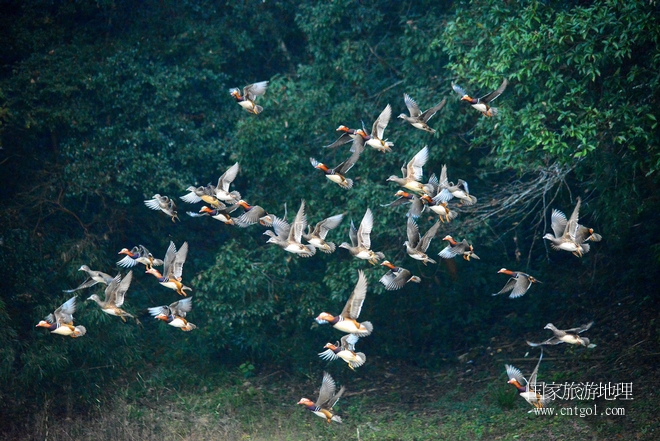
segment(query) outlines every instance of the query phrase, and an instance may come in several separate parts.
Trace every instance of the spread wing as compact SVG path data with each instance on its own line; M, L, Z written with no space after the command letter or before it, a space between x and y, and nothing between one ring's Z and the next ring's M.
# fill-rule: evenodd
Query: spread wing
M494 100L500 96L506 88L508 84L508 80L505 78L501 84L498 88L498 89L478 99L482 102L484 103L488 103Z
M305 212L305 201L301 199L301 204L288 235L288 241L294 241L300 244L302 235L307 228L307 220Z
M316 224L313 234L324 240L327 235L328 231L335 228L340 224L343 219L344 214L340 214L325 219L322 221Z
M388 124L391 117L391 106L388 104L382 112L374 123L372 129L371 136L375 136L380 139L383 139L384 131Z
M426 163L428 159L428 147L426 146L416 154L407 165L407 173L405 177L412 178L417 181L421 180L423 176L423 172L422 168Z
M443 108L446 102L446 98L439 103L435 106L423 112L420 118L423 122L427 122L439 111Z
M331 398L327 403L327 407L331 410L334 406L339 400L345 391L345 387L343 386L342 386L337 394L332 397Z
M420 236L417 224L412 217L409 217L407 223L407 237L410 247L416 248L420 240Z
M359 317L363 303L366 297L367 287L367 279L362 270L358 270L358 281L341 314L341 316L351 318L355 320Z
M326 148L336 148L341 146L352 141L352 139L351 134L347 133L343 133L338 139L331 144L323 147Z
M457 94L461 96L461 98L468 95L466 91L463 88L456 84L452 82L452 88Z
M543 355L543 348L541 345L541 353L539 359L535 368L531 375L529 380L527 384L527 389L528 391L535 390L530 388L536 388L537 377L538 371Z
M527 381L520 370L511 365L506 364L505 366L508 378L511 380L515 379L519 383L522 385L527 383Z
M336 167L334 169L335 172L343 175L349 171L355 164L364 150L364 139L358 135L353 139L353 143L351 147L351 156L346 160Z
M260 218L264 217L268 213L260 206L256 205L251 207L248 211L245 211L242 215L237 218L234 218L234 222L235 222L237 226L244 228L254 224L258 222Z
M226 192L229 192L229 187L236 177L240 169L238 162L233 165L219 178L217 188L220 188Z
M59 307L54 311L54 316L56 323L62 324L63 323L69 324L73 322L73 314L76 309L76 297L74 296ZM46 320L51 323L47 316Z
M272 221L272 226L274 231L278 238L282 238L290 236L291 226L285 220L275 216L273 216Z
M171 313L170 307L166 306L158 306L156 307L150 307L148 308L148 312L154 317L161 314L168 316L172 314Z
M264 81L256 83L244 87L243 94L244 92L244 97L250 100L254 100L258 96L264 95L267 89L269 81Z
M122 280L121 274L117 274L117 275L108 285L105 290L105 296L104 303L108 305L115 305L116 299L116 293L120 284Z
M398 270L389 270L386 274L382 276L379 282L383 284L387 290L396 290L401 288L405 285L411 274L410 271L402 268L398 268Z
M192 297L187 297L187 298L177 301L169 305L169 308L172 312L174 314L181 317L185 317L187 313L191 311L192 307Z
M414 118L418 118L421 114L421 112L418 105L408 94L404 93L404 100L406 107L407 107L411 117Z
M357 232L357 240L358 246L362 246L368 249L371 247L370 236L373 226L373 215L369 207L366 211L359 228Z
M186 260L188 251L188 243L184 242L178 252L176 252L172 270L172 274L178 279L181 278L183 266Z
M169 198L166 196L160 196L159 194L155 194L152 199L144 201L145 205L149 208L153 210L160 210L163 208L167 208L169 204Z
M492 295L496 295L505 293L510 291L513 290L516 284L516 279L512 278L510 278L502 289L498 292Z
M540 343L534 343L527 341L528 346L536 347L544 345L555 345L563 343L563 341L556 337L553 337L549 339Z
M324 405L335 395L336 385L334 379L326 372L324 372L321 388L320 389L318 398L315 404L318 408Z
M173 270L173 266L176 256L176 252L177 252L175 244L171 241L169 246L166 252L164 260L164 269L163 273L166 278Z
M341 338L341 345L342 349L352 351L356 350L355 349L355 344L358 342L359 338L356 334L347 334Z
M421 251L426 252L431 241L436 235L440 227L440 221L436 221L436 222L425 234L422 238L419 248Z
M351 242L352 247L357 247L359 243L358 240L358 231L354 224L354 223L351 219L351 225L349 231L349 235Z
M555 237L558 238L562 237L565 231L568 222L564 213L557 209L553 209L551 216L551 227L553 231Z
M581 199L579 196L577 199L576 205L569 219L564 232L563 231L564 236L567 236L575 240L576 235L578 228L579 215L579 211L581 204Z
M113 302L117 307L121 307L123 304L125 299L125 295L131 283L133 274L131 270L123 279L122 279L114 293L114 298ZM114 282L117 278L112 281ZM106 295L107 297L107 290Z
M447 170L447 166L443 164L441 171L441 174L439 180L439 187L445 189L449 187L450 185L448 181Z
M587 330L592 326L594 322L593 321L589 323L582 325L578 327L565 330L565 332L569 333L570 332L579 334Z

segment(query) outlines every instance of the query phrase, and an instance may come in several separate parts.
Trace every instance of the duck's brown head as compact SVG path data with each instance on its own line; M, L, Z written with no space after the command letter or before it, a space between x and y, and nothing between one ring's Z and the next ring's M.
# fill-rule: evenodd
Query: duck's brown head
M396 268L392 263L387 260L381 263L381 266L385 266L393 270Z
M433 199L427 194L425 194L421 196L420 199L428 204L433 204ZM445 204L445 208L446 207L446 203L441 202L439 205Z
M506 383L514 385L516 388L521 389L524 387L519 383L517 379L513 378L507 381L509 382Z
M451 235L446 235L442 240L448 241L452 246L456 244L456 242Z
M162 278L162 274L159 271L152 267L146 270L145 273L154 275L155 276L158 278Z
M123 248L118 254L125 254L129 256L133 256L133 253L129 250L127 248Z
M310 406L314 405L314 402L306 398L301 398L297 404L299 405Z
M207 213L212 214L214 212L211 208L207 206L203 206L200 210L199 212L202 213Z
M334 320L334 316L328 313L324 312L323 312L315 319L317 323L322 324L329 322L333 321Z
M237 88L233 88L231 89L230 90L230 95L237 99L241 99L240 90Z

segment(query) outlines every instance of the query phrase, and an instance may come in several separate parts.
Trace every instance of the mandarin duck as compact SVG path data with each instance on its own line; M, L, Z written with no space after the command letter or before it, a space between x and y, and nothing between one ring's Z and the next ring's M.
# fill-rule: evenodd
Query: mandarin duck
M375 252L371 250L371 243L370 236L373 226L373 215L370 209L368 207L360 224L359 230L357 229L352 221L349 231L349 235L351 242L351 244L344 242L338 247L347 249L351 255L357 258L369 261L373 265L386 256L381 252Z
M554 234L548 233L542 238L549 240L553 249L568 251L579 257L586 253L590 250L590 245L583 242L588 238L587 233L590 230L585 227L581 229L578 223L579 217L579 211L581 204L581 198L578 196L576 205L570 218L567 220L565 214L557 209L553 209L551 217L551 227Z
M449 234L442 239L448 241L449 245L440 252L439 256L446 259L451 259L458 255L462 255L465 260L469 261L471 258L480 259L473 251L473 246L468 243L466 239L461 242L455 241Z
M335 393L336 387L334 379L326 372L324 372L322 383L317 400L314 402L306 398L301 398L297 404L302 405L317 416L325 418L328 423L334 421L338 423L342 422L342 418L331 410L341 397L345 390L343 385L339 391L340 392Z
M397 290L402 288L406 283L411 282L420 283L421 279L417 276L412 275L412 272L404 268L395 266L386 260L380 264L389 268L390 270L380 278L379 282L383 284L386 290Z
M541 354L538 362L533 372L528 380L524 377L519 369L507 364L505 366L508 378L509 378L508 383L513 385L517 388L519 395L525 399L529 403L536 408L544 408L551 401L549 398L538 391L537 378L538 371L543 355L543 348L541 348Z
M140 263L144 265L148 270L154 266L159 266L163 265L163 261L160 259L156 259L143 245L139 245L131 250L124 248L117 254L125 254L126 256L116 263L119 266L126 268L130 268Z
M417 224L412 217L409 217L407 223L407 237L408 239L404 244L407 254L414 259L422 261L425 265L428 263L436 263L436 261L430 258L426 253L431 241L437 233L441 224L438 220L421 238Z
M258 114L263 111L263 107L256 104L255 101L256 97L264 95L267 89L269 81L260 82L248 85L243 88L243 95L241 95L239 88L231 88L229 91L231 96L234 97L238 104L248 112L254 114Z
M249 226L260 222L260 219L268 215L265 209L258 205L252 206L243 200L239 200L238 203L245 211L242 215L238 217L233 219L234 224L242 228L245 228Z
M345 175L356 163L364 149L364 139L360 136L356 136L353 141L353 144L351 149L352 153L349 158L330 170L327 166L313 158L309 158L313 167L323 171L327 179L337 184L344 189L348 189L352 188L354 182L350 179L345 177Z
M578 327L565 330L558 330L552 323L548 323L544 328L550 330L554 333L554 337L540 343L532 343L527 341L528 345L533 347L545 345L555 345L565 343L576 345L581 345L591 349L597 345L590 343L589 339L585 337L581 337L579 334L589 329L593 325L593 321L589 323Z
M470 195L467 182L461 179L459 179L457 184L449 183L447 175L447 169L446 165L442 165L441 175L438 184L436 194L433 198L433 203L438 204L441 202L447 202L454 198L459 199L463 205L473 205L477 202L477 198L471 195Z
M477 202L477 198L469 193L468 185L466 181L459 179L457 185L450 185L447 187L442 189L433 199L434 204L438 204L442 202L447 202L454 198L458 198L462 204L468 206L473 205Z
M124 302L126 293L131 283L133 273L131 271L122 279L121 274L118 274L107 287L105 290L105 298L102 302L97 294L91 295L86 301L93 300L98 304L102 311L110 315L121 317L122 321L126 322L126 317L135 318L135 317L121 308Z
M408 109L410 116L401 113L398 117L408 122L414 127L428 132L433 134L437 131L428 126L427 122L439 111L443 108L446 102L446 98L433 107L423 112L422 113L418 105L408 94L404 93L403 95L405 104Z
M274 216L270 217L274 230L275 236L268 234L270 237L267 242L276 244L288 252L304 257L312 257L316 252L316 248L312 245L306 245L301 243L302 235L307 226L307 221L305 211L305 201L303 200L294 220L293 224L289 225L284 220Z
M330 323L332 326L340 331L351 334L355 334L359 337L365 337L369 335L373 332L373 326L371 322L367 321L359 323L357 321L361 311L363 303L366 297L367 287L367 279L362 270L358 270L358 281L351 295L347 301L340 315L334 316L326 312L322 312L315 320L320 324Z
M186 314L192 310L192 296L172 303L168 306L161 306L148 308L149 313L156 319L162 320L169 325L180 329L183 331L191 331L197 328L197 326L187 321Z
M52 333L60 335L68 336L75 338L83 336L86 332L86 328L82 325L76 326L73 325L73 314L76 309L76 297L74 296L68 300L53 312L47 316L36 325L36 327L43 327L47 329Z
M155 194L152 199L144 201L145 205L149 208L153 210L159 210L170 216L173 222L179 219L177 215L176 206L173 200L166 196L162 196L158 194Z
M489 105L490 103L501 95L508 85L508 80L505 78L498 89L479 98L471 98L464 89L456 84L452 83L453 90L461 96L461 101L467 101L472 107L481 112L484 116L491 117L497 115L498 111L497 108L491 107Z
M423 176L423 167L426 163L428 159L428 147L425 146L401 169L402 173L402 178L393 175L386 179L388 181L392 181L405 188L414 192L420 193L424 193L424 185L420 182Z
M381 152L390 152L394 144L391 142L383 138L385 130L391 117L391 106L388 104L373 124L372 129L369 135L364 127L356 132L361 136L362 136L366 144Z
M172 289L182 296L186 296L185 290L192 291L190 287L183 285L182 281L182 269L187 257L188 249L188 243L184 242L178 252L174 243L170 241L164 260L163 274L152 267L145 272L154 275L162 286Z
M221 202L218 201L218 205L216 207L212 208L206 206L202 207L198 213L192 212L187 212L188 215L192 217L200 217L209 216L214 219L218 220L226 224L230 225L234 225L234 219L228 215L232 213L242 205L237 203L229 206L227 206Z
M76 288L68 290L62 290L69 293L96 285L98 283L108 284L112 282L113 277L106 273L99 271L94 271L90 269L87 265L82 265L78 271L84 271L88 274L88 278L81 284Z
M308 226L307 234L303 234L303 237L308 243L324 253L331 253L335 251L336 247L334 243L325 241L325 239L329 231L336 228L340 224L343 219L344 214L338 214L325 219L316 224L313 231L311 230L311 226Z
M318 354L320 358L329 361L335 360L339 358L345 361L350 369L352 370L363 365L366 361L366 357L364 353L360 352L356 353L354 346L360 338L354 334L348 334L341 338L341 343L337 342L336 344L327 343L324 347L325 351Z
M508 298L517 298L525 295L533 283L542 283L528 274L521 272L509 270L505 268L501 268L498 273L506 274L511 277L503 288L498 292L493 294L493 296L505 293L512 291Z

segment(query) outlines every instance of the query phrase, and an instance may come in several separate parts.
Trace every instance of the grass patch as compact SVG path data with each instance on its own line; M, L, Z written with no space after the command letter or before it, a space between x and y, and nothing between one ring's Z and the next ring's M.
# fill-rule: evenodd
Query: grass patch
M146 380L142 378L118 391L111 400L102 401L86 415L68 414L62 415L56 401L49 401L23 425L22 430L14 431L12 438L17 440L40 439L69 441L174 440L343 440L522 440L653 439L659 428L656 404L642 398L626 403L626 415L613 417L541 416L526 413L530 408L503 379L463 380L454 372L436 373L419 369L398 369L396 375L373 368L356 373L345 370L335 373L338 383L347 385L347 392L335 409L344 418L344 424L329 424L296 404L301 396L315 399L320 378L293 377L280 371L275 374L246 377L239 372L210 378L207 385L194 384L172 385L156 374ZM597 403L604 408L621 402Z

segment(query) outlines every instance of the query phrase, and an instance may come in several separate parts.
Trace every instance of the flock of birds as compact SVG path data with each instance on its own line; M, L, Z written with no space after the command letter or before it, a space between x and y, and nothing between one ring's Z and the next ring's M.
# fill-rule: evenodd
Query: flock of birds
M307 222L306 204L303 199L292 223L267 211L260 206L247 204L238 191L229 189L241 168L236 162L219 178L217 185L191 186L180 199L187 203L207 203L197 212L186 212L191 217L209 216L226 224L244 228L258 223L266 227L267 242L306 259L319 251L332 254L338 248L327 239L329 232L338 228L345 214L338 214L317 222L313 229ZM439 178L433 173L425 184L422 180L424 167L429 157L429 147L424 147L401 168L401 177L393 175L386 179L402 187L395 195L399 198L385 206L393 207L408 204L405 247L407 255L425 265L437 263L426 252L443 223L454 221L458 214L456 207L477 204L477 198L470 194L467 182L459 178L456 184L448 180L447 166L443 165ZM147 308L152 316L184 331L193 331L197 326L187 321L186 316L192 309L192 298L185 293L193 289L183 284L183 268L188 252L188 243L184 242L179 249L171 242L162 260L156 258L142 245L119 251L124 257L116 263L119 267L132 268L140 264L162 285L185 297L170 304ZM316 317L318 324L329 324L345 334L336 344L327 343L319 356L325 360L342 359L352 371L366 363L365 353L355 351L360 338L369 336L374 328L370 321L358 322L367 291L367 278L362 270L358 270L358 280L341 313L337 315L323 312ZM332 169L310 157L312 166L323 172L328 180L347 190L353 188L354 182L346 176L368 146L382 152L390 152L395 145L383 136L393 112L389 103L375 121L370 132L364 127L355 130L342 125L336 130L342 133L338 140L325 147L335 149L350 143L350 157ZM420 283L421 278L385 259L384 253L372 250L370 237L374 224L373 212L368 207L358 227L351 221L349 232L350 241L339 244L356 258L384 266L389 270L378 280L388 290L399 290L409 282ZM544 342L527 344L542 347L539 360L530 378L526 379L516 367L506 365L509 382L516 387L523 398L535 407L546 407L548 400L536 388L536 377L543 354L543 346L564 343L593 347L589 340L579 335L591 327L592 323L571 329L560 330L550 323L544 328L553 331L554 336ZM597 242L602 238L591 229L578 223L581 200L577 197L577 203L569 219L556 208L551 215L552 232L544 236L554 249L568 251L579 257L590 250L589 241ZM64 291L69 293L92 287L99 283L107 285L103 301L96 293L86 300L96 302L104 313L126 319L135 317L121 308L133 277L132 271L115 277L84 265L79 270L87 273L88 278L76 288ZM345 391L343 385L337 392L334 379L325 371L317 400L302 398L298 403L327 421L341 422L341 417L331 410ZM55 334L81 338L86 332L85 326L72 324L77 301L75 295L37 324ZM398 116L419 130L435 133L427 122L446 105L446 99L423 112L409 94L404 94L404 102L409 112ZM264 110L254 101L267 91L268 80L243 87L242 94L239 88L230 89L230 94L244 110L256 115ZM458 85L452 84L453 90L466 102L487 117L497 116L497 109L489 105L507 88L508 81L504 79L498 89L479 98L472 98ZM523 296L537 280L528 274L503 268L497 272L510 276L504 287L494 295L509 293L510 299ZM445 260L461 256L467 261L479 258L468 240L459 241L448 235L441 239L448 243L437 255ZM148 208L161 211L175 221L179 220L174 199L156 194L144 203ZM437 222L422 235L415 220L426 210L439 216ZM233 215L240 208L242 214ZM163 266L162 273L155 268Z

